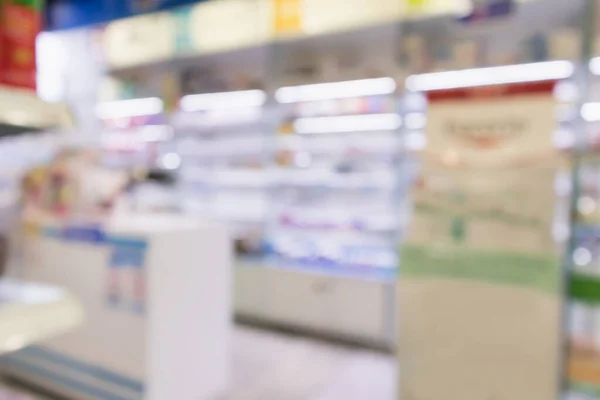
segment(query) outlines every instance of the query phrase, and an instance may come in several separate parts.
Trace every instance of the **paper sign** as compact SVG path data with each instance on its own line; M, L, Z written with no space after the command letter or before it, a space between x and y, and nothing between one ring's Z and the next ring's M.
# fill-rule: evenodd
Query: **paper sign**
M124 309L138 313L144 313L146 304L146 287L145 264L147 245L146 241L133 239L119 238L112 238L108 241L111 247L111 252L107 280L107 291L108 301L110 305L117 308Z
M554 397L559 373L560 316L559 291L561 286L560 251L552 236L555 210L554 182L562 160L553 145L555 103L552 93L554 82L540 82L432 92L428 94L429 104L426 148L421 155L421 174L413 192L414 212L406 244L402 247L399 284L400 310L400 361L403 366L400 387L403 399L455 400L474 399L512 400L517 399L546 400Z

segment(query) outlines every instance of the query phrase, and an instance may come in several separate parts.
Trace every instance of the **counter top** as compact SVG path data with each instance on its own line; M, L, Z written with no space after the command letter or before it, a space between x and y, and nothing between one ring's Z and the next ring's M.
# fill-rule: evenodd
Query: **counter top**
M14 351L29 345L68 331L83 322L83 309L78 300L65 290L51 286L23 282L16 280L5 279L0 281L0 354Z

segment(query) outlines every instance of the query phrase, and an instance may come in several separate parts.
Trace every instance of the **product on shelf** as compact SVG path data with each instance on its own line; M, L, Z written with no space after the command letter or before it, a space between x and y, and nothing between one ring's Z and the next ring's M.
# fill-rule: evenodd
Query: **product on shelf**
M118 198L123 192L130 180L129 172L122 170L108 169L101 164L99 154L90 150L70 148L60 151L50 163L42 167L35 167L25 175L23 187L23 211L26 218L48 218L52 220L63 220L67 218L103 218L109 214Z
M235 85L243 90L225 91L226 87L206 86L201 81L191 86L189 80L183 82L185 86L179 109L171 119L176 132L176 149L182 160L178 186L183 195L182 210L194 216L228 222L235 242L235 250L239 260L259 258L263 255L263 227L267 210L267 191L270 181L266 167L268 160L268 136L269 132L265 104L268 96L263 90L253 88L261 86L245 77L240 77ZM218 92L208 92L216 88Z
M397 133L401 120L396 111L395 92L397 83L391 78L383 77L283 87L274 92L280 105L281 121L276 139L275 163L278 167L271 198L272 208L266 238L270 263L275 266L305 269L323 269L330 273L350 273L362 276L392 276L396 270L395 242L398 234L397 226L398 216L394 193L396 185L399 148Z
M147 97L122 100L99 102L96 107L96 116L101 120L103 127L101 142L103 163L118 168L134 168L139 167L152 168L157 166L162 147L173 138L173 128L168 125L164 110L164 102L157 97Z

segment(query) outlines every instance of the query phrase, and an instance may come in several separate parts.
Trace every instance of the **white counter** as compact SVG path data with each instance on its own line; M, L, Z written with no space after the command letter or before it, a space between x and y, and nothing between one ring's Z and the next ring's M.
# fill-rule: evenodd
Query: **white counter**
M176 400L194 400L213 399L226 389L229 377L231 356L230 338L231 334L230 290L231 250L226 228L220 225L192 223L185 219L137 217L122 218L109 224L104 231L78 227L60 228L42 228L28 239L30 264L25 273L26 279L65 287L79 297L84 305L87 319L81 328L62 336L5 357L4 367L10 372L74 399L122 400L127 399Z

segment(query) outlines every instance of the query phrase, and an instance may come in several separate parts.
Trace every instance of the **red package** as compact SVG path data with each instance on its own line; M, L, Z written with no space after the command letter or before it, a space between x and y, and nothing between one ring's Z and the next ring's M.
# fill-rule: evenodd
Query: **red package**
M25 5L10 3L5 1L1 3L1 22L0 45L1 53L0 82L5 85L36 90L36 38L41 29L41 15L39 11Z

